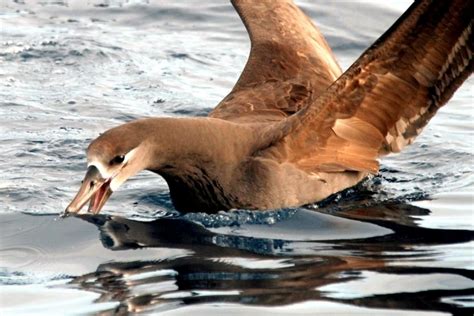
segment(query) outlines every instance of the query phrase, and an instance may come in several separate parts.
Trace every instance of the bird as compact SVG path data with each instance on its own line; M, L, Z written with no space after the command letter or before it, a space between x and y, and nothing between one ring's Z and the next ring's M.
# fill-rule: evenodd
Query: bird
M399 152L416 138L428 122L473 72L473 18L474 6L472 0L416 0L399 19L343 73L329 45L317 27L291 0L230 0L250 36L251 48L246 65L231 92L205 117L156 117L134 120L108 130L91 142L87 149L87 171L79 191L65 210L65 214L76 214L89 202L88 212L98 214L113 192L129 178L143 170L149 170L164 178L168 185L173 206L180 212L214 212L236 209L260 210L296 207L320 201L335 193L356 185L371 174L379 172L379 159L384 155Z

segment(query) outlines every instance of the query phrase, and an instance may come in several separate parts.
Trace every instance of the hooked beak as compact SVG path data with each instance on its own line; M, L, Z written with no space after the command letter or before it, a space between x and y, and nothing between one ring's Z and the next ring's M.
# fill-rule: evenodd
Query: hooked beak
M99 213L101 209L112 193L113 192L110 187L111 179L104 179L101 175L98 169L94 166L89 166L81 186L77 194L69 205L65 211L65 215L72 213L78 213L89 200L90 202L88 212L95 214Z

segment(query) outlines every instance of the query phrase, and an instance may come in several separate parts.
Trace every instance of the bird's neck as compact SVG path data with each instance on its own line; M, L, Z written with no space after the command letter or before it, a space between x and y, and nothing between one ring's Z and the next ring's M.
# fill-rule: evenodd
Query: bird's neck
M247 154L251 147L251 142L244 138L252 139L253 133L252 128L239 127L235 124L223 120L208 118L158 118L143 120L141 134L144 139L143 143L149 150L147 154L147 169L158 171L172 167L177 168L183 168L188 165L196 165L203 166L216 161L232 164L233 162L241 160L243 156Z
M229 192L233 176L240 165L252 151L255 137L255 127L243 127L223 120L207 118L186 119L167 118L163 119L151 119L147 122L145 143L149 149L147 156L147 169L157 173L163 177L169 185L171 197L177 209L183 211L195 211L200 208L210 211L229 208L233 198Z

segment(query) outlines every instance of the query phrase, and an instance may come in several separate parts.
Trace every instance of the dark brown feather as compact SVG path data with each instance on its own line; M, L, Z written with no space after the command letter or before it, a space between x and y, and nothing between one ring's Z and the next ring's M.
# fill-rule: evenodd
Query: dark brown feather
M330 169L338 171L343 169L370 172L377 172L378 166L377 159L379 155L399 151L406 145L410 144L440 107L445 104L460 85L473 72L473 34L472 30L474 6L472 0L423 0L417 2L333 84L320 98L280 124L286 125L287 135L270 150L262 152L263 156L270 157L280 150L288 154L283 159L291 160L304 169L323 170Z

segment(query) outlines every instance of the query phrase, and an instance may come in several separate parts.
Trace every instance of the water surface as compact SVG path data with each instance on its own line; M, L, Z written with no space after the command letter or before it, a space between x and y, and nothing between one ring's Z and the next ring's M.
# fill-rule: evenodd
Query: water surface
M474 307L473 260L473 141L472 78L461 88L407 151L383 159L381 173L356 188L309 207L262 212L236 211L209 215L199 212L180 216L172 207L165 181L146 171L126 183L108 202L102 215L62 219L57 217L74 195L85 171L85 149L90 141L106 129L132 119L147 116L204 116L229 92L245 64L249 48L246 31L228 1L3 1L0 5L0 175L0 305L2 315L85 313L162 312L166 315L277 314L349 313L394 315L405 314L472 313ZM411 2L405 0L383 4L376 1L297 1L323 31L343 68L348 67L367 46L388 28Z

